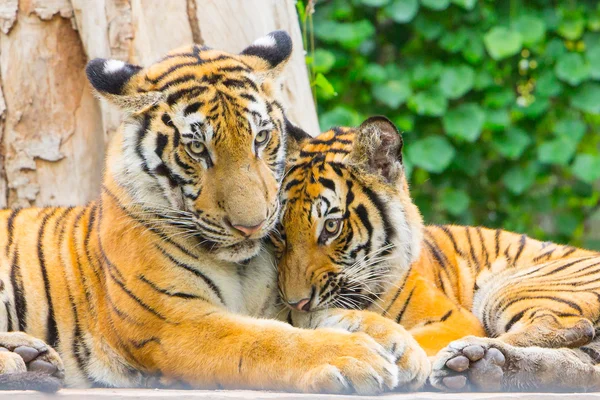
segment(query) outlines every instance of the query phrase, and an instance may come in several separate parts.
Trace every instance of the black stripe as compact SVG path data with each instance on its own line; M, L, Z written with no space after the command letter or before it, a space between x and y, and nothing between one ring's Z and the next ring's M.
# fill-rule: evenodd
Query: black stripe
M504 332L508 332L515 323L519 321L527 310L522 310L522 311L514 315L505 326L504 328Z
M27 327L27 302L24 293L21 271L19 264L19 252L17 247L15 247L13 258L11 265L11 271L10 275L11 283L13 289L14 301L17 317L19 331L26 331Z
M198 299L209 302L206 298L194 294L178 292L174 292L161 288L151 281L147 279L143 274L137 277L143 282L150 286L154 290L158 292L172 297L176 297L186 299Z
M514 261L513 259L513 264L517 265L516 264L522 253L524 249L526 243L527 237L524 233L520 238L520 244L516 255Z
M480 227L477 227L476 230L478 234L479 238L481 242L481 251L485 258L485 265L488 270L490 268L490 264L489 255Z
M16 210L12 210L7 220L7 244L5 252L6 256L7 257L8 257L11 245L12 245L14 238L14 223L16 218L21 211L21 209L14 209Z
M452 315L453 311L452 309L450 310L445 314L441 317L440 322L444 322Z
M466 234L469 247L470 250L470 254L471 258L475 264L476 268L476 271L479 272L481 268L479 260L476 255L475 252L471 237L470 231L470 227L466 226L465 229Z
M502 232L500 229L496 229L495 234L495 258L497 259L499 255L500 247L500 236Z
M7 320L8 324L7 329L8 332L12 332L14 328L13 327L13 318L10 307L10 304L8 300L5 300L4 303L7 316Z
M329 189L334 192L336 188L334 183L333 180L322 177L319 177L318 179L319 183L325 187L325 188Z
M402 308L396 318L396 322L399 324L410 302L415 290L414 286L413 288L409 294Z
M58 344L58 334L51 294L51 288L46 267L43 245L44 235L47 224L50 218L59 210L55 209L50 213L45 215L42 220L38 236L38 244L37 253L44 284L45 293L48 306L47 323L46 343L55 349Z

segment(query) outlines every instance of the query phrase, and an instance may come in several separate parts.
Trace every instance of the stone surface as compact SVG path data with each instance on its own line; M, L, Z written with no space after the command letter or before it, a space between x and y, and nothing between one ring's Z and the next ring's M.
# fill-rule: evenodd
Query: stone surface
M38 400L54 398L97 400L114 399L153 399L202 400L206 399L225 400L313 400L320 399L343 400L371 400L375 399L394 400L516 400L520 399L535 400L600 400L600 393L582 393L576 394L554 393L407 393L397 393L371 397L361 396L329 395L312 395L293 393L249 391L209 391L161 390L117 389L91 389L87 390L65 389L52 396L30 392L9 391L0 393L0 398Z

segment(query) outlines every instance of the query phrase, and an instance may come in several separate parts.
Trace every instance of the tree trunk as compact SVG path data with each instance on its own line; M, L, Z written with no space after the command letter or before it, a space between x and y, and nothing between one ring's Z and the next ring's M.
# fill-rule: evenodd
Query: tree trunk
M229 51L237 52L257 38L273 30L284 29L291 33L295 46L293 57L283 80L286 108L291 119L313 134L319 131L304 61L301 37L293 0L0 0L0 208L10 207L83 204L98 195L106 141L118 127L120 116L118 112L93 98L83 70L87 60L95 57L114 58L145 66L174 48L194 42Z

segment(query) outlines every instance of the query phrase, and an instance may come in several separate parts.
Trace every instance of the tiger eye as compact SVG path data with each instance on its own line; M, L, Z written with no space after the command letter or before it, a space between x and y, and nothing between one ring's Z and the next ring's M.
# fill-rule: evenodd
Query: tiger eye
M255 143L258 145L262 145L266 143L270 137L270 132L266 130L259 131L255 138Z
M201 142L195 141L188 145L188 148L190 152L196 155L199 155L205 152L206 148L205 144Z
M339 228L340 220L330 219L325 222L325 229L328 233L332 234L336 233Z

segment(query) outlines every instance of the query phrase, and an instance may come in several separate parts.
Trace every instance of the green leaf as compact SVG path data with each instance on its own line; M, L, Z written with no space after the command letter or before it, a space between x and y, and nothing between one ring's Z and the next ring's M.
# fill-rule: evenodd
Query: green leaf
M335 63L335 55L330 51L319 48L315 50L314 55L313 63L314 71L318 73L318 72L323 73L328 73L331 69Z
M412 131L414 129L415 117L414 115L410 114L401 114L394 119L394 123L398 128L399 130L404 132L408 131Z
M373 85L372 92L373 96L380 102L393 109L396 109L405 102L412 93L410 86L407 79L397 80L390 80L384 83Z
M591 184L600 179L600 156L591 154L579 154L575 159L572 167L572 171L575 176L585 182Z
M470 142L474 142L480 135L485 121L485 113L476 103L463 103L454 109L446 113L443 118L443 124L445 132L450 136Z
M355 110L342 106L337 106L329 111L321 114L319 117L319 124L322 131L325 131L335 126L358 126L362 122L362 118Z
M363 71L363 76L366 81L372 83L380 83L384 82L387 78L387 72L384 67L378 64L371 63L366 66Z
M515 95L511 87L503 87L501 88L493 89L486 92L484 100L484 106L492 108L500 108L505 107L515 102Z
M434 88L416 94L409 98L408 103L409 109L420 115L437 117L441 116L446 112L448 105L447 99L442 94L439 89Z
M388 4L390 0L361 0L362 4L363 4L370 7L380 7L384 6Z
M407 147L407 155L413 164L429 172L436 173L442 173L450 164L455 155L455 150L445 137L437 136L430 136L426 138L418 140Z
M492 76L488 71L482 70L477 70L475 74L474 81L474 89L477 90L483 90L493 85L494 81Z
M520 33L506 28L497 26L492 28L488 33L484 35L484 43L488 52L493 59L498 60L513 56L520 52L523 44L523 40Z
M462 50L465 46L469 38L466 30L462 29L455 32L447 32L441 39L439 43L440 47L445 50L451 53L456 53Z
M463 47L462 52L463 57L470 63L473 64L479 63L483 58L485 52L482 40L479 37L473 36L467 42L465 46Z
M455 216L458 216L464 213L468 208L470 203L470 199L468 194L463 190L459 190L450 188L443 191L441 197L441 203L443 208L451 214Z
M503 133L496 133L492 136L493 144L497 151L507 158L513 160L520 158L526 148L530 145L532 141L529 135L524 130L514 127Z
M421 2L424 6L433 10L439 11L444 10L450 5L450 0L421 0Z
M555 67L556 76L563 81L568 83L573 86L576 86L590 77L590 67L586 60L578 53L567 53L561 56L560 56Z
M582 120L569 118L558 121L554 127L553 131L557 137L563 138L574 143L576 145L579 143L585 134L587 127L585 123Z
M531 15L523 15L518 17L513 26L514 29L521 34L522 39L525 46L531 46L543 40L545 35L546 29L546 25L542 19Z
M395 0L384 9L386 15L390 16L395 22L400 23L405 23L409 22L414 18L418 11L419 7L418 0Z
M600 80L600 45L596 45L588 49L586 53L586 58L590 67L590 74L591 78L596 80Z
M439 62L433 62L428 65L423 63L417 65L412 69L411 74L411 83L413 87L418 88L424 88L429 86L437 80L441 73L443 68L442 64Z
M583 33L585 28L585 20L581 14L577 13L569 13L569 15L563 18L560 22L558 26L557 31L561 36L568 40L572 40L573 41L579 39Z
M314 31L317 38L327 42L338 42L344 47L350 49L356 49L365 41L371 38L375 33L375 29L373 25L370 21L364 19L359 21L348 23L342 23L328 20L315 24Z
M433 40L440 36L444 29L442 25L437 22L427 18L424 14L419 14L415 20L415 30L420 34L427 40Z
M510 168L503 176L503 182L507 189L514 194L518 195L521 194L533 184L537 176L538 168L535 163L530 163L524 167L518 167L518 166Z
M540 95L544 97L551 97L558 96L562 91L562 86L560 82L556 77L552 70L547 70L541 73L536 83L536 94Z
M477 0L452 0L452 4L453 3L465 9L466 10L472 10L475 6L477 2Z
M486 120L483 128L489 129L495 131L502 131L508 128L511 122L510 117L508 110L504 109L485 109L486 116Z
M315 82L314 82L317 87L321 89L326 96L336 96L337 94L333 86L332 85L322 73L318 73L315 78Z
M577 146L577 144L566 138L561 137L548 141L547 141L538 146L537 151L537 157L539 161L546 164L567 165L575 153Z
M585 112L592 114L600 114L600 84L596 83L592 83L588 82L583 85L577 89L571 98L571 106Z
M474 69L466 65L460 65L462 66L450 67L446 67L442 72L440 78L439 86L443 95L450 99L456 99L461 97L473 88L474 80Z

